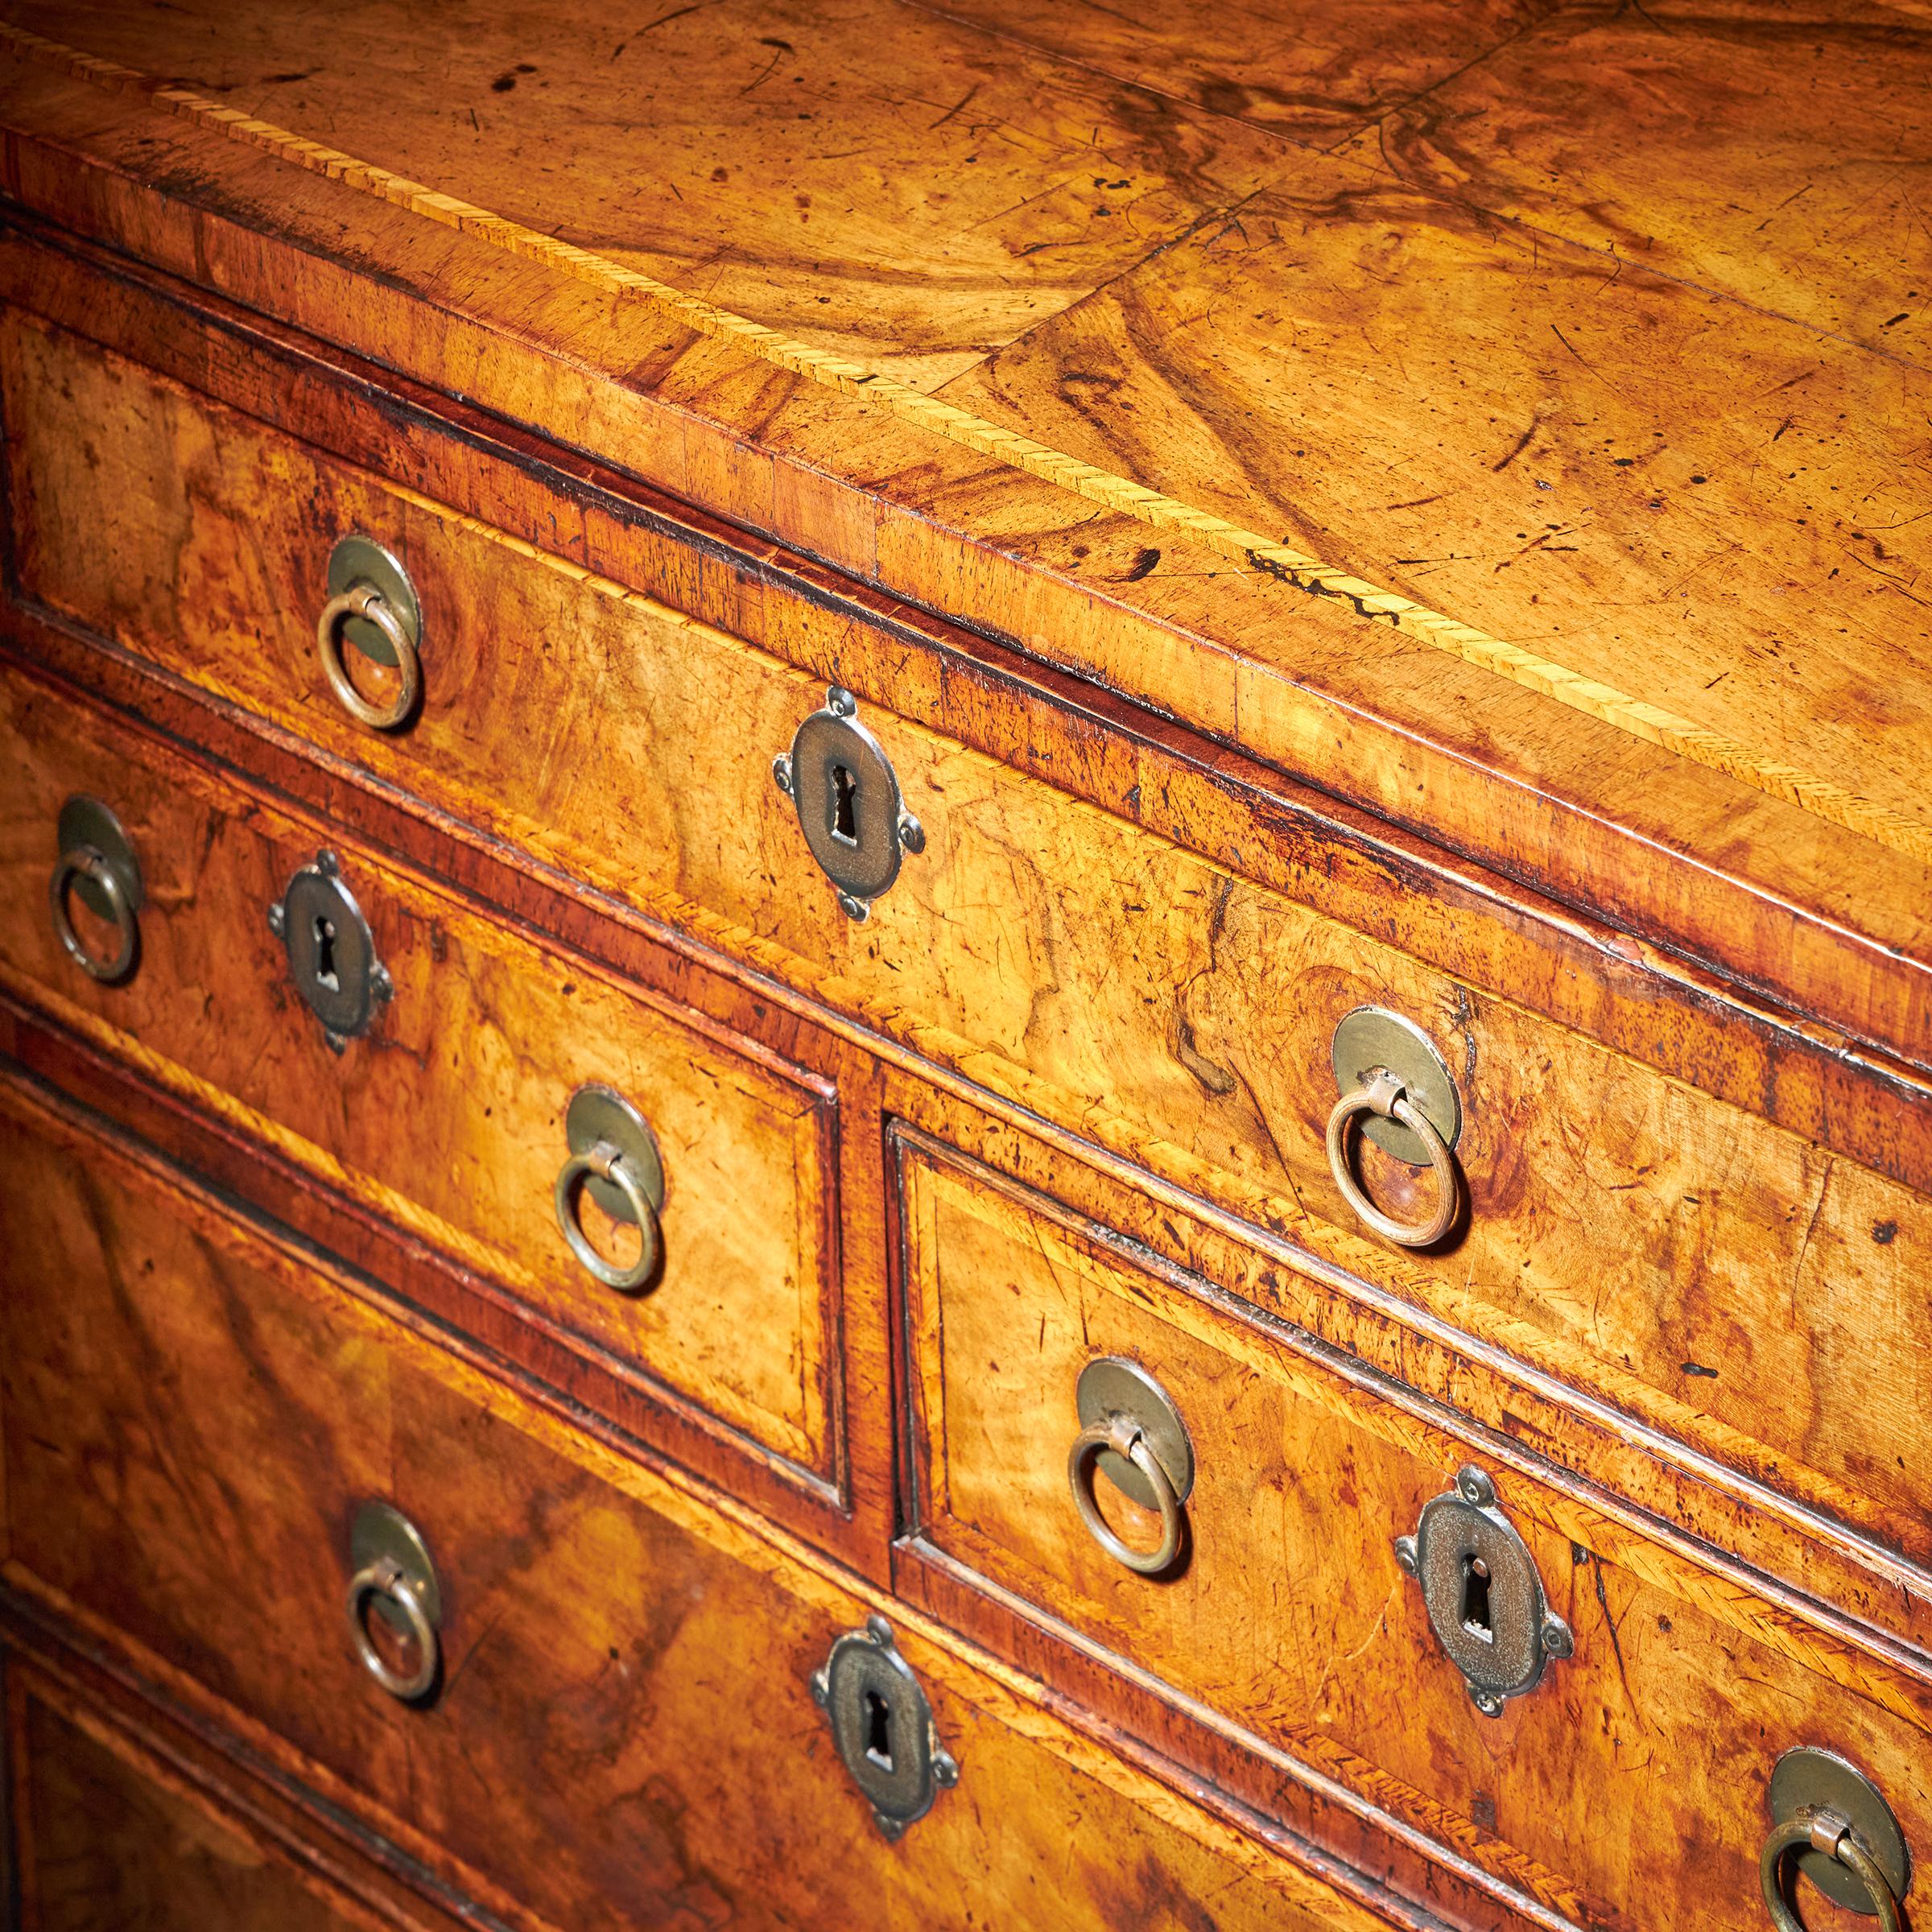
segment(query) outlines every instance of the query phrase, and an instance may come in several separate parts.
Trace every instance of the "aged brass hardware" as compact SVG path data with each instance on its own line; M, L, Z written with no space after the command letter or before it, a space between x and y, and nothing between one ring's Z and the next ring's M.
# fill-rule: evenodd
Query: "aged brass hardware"
M327 572L328 598L317 618L317 648L325 676L336 699L354 719L373 730L392 730L405 722L415 710L421 693L421 613L415 589L401 564L382 546L366 538L353 535L340 540L331 553ZM341 650L345 640L370 661L394 669L399 676L397 693L387 704L378 704L364 697L349 678Z
M1791 1866L1832 1901L1862 1915L1877 1917L1885 1932L1901 1932L1901 1903L1910 1889L1911 1864L1909 1847L1893 1812L1868 1777L1837 1754L1814 1747L1802 1747L1784 1752L1773 1768L1767 1797L1774 1825L1761 1855L1761 1881L1764 1901L1777 1932L1804 1932L1803 1921L1785 1894L1785 1876Z
M1498 1505L1492 1481L1483 1471L1467 1465L1456 1474L1455 1489L1425 1504L1416 1534L1396 1539L1395 1553L1399 1567L1420 1581L1428 1619L1439 1644L1462 1673L1476 1707L1488 1715L1499 1715L1506 1700L1535 1689L1550 1659L1570 1657L1574 1641L1567 1623L1548 1608L1538 1571L1527 1546Z
M883 1617L874 1614L862 1629L843 1634L834 1641L827 1664L811 1678L811 1695L826 1715L840 1760L871 1806L877 1827L889 1840L895 1840L931 1809L940 1790L955 1784L959 1767L939 1740L929 1702L910 1666L895 1648L890 1626Z
M1076 1408L1082 1428L1068 1455L1068 1482L1074 1501L1090 1534L1111 1557L1135 1571L1152 1575L1169 1569L1180 1553L1186 1528L1183 1505L1191 1492L1195 1467L1191 1441L1170 1397L1137 1363L1117 1357L1101 1357L1087 1364L1076 1381ZM1136 1550L1115 1534L1100 1513L1092 1485L1097 1473L1104 1473L1131 1500L1161 1514L1162 1537L1151 1550Z
M1462 1126L1459 1097L1445 1063L1426 1034L1401 1014L1364 1006L1344 1015L1334 1034L1331 1059L1343 1094L1329 1116L1326 1137L1327 1158L1335 1183L1349 1205L1372 1230L1400 1245L1424 1249L1441 1240L1455 1224L1461 1203L1461 1178L1453 1154ZM1409 1165L1430 1165L1436 1179L1436 1207L1421 1223L1401 1222L1378 1208L1356 1176L1350 1135L1355 1129Z
M55 931L64 952L91 976L107 985L118 982L131 973L138 951L138 914L144 902L144 887L138 857L115 813L99 799L78 794L65 801L58 816L56 832L59 855L49 884L50 909ZM114 954L105 959L89 951L75 928L68 902L70 891L94 916L114 924L118 939Z
M586 1271L605 1286L632 1293L650 1283L663 1258L660 1220L665 1195L663 1169L654 1134L636 1108L609 1087L591 1084L577 1090L566 1108L565 1132L570 1155L559 1171L552 1195L557 1222L572 1253ZM604 1260L584 1235L576 1208L580 1183L613 1219L638 1228L640 1254L628 1268Z
M441 1665L438 1635L443 1611L440 1585L425 1542L415 1525L388 1502L370 1501L357 1511L350 1536L350 1576L345 1605L353 1644L362 1665L387 1693L406 1703L420 1701L433 1689ZM415 1654L415 1666L405 1673L386 1662L370 1637L367 1617L378 1615L398 1637L409 1640Z
M919 820L905 810L896 774L881 745L857 717L857 700L852 692L834 686L828 690L826 708L807 716L799 727L789 753L778 755L772 766L775 784L792 800L809 850L836 888L840 907L856 922L867 919L872 902L888 891L899 873L903 853L923 852L926 836Z
M279 902L270 906L266 914L270 928L283 943L290 972L297 989L322 1025L325 1042L337 1054L371 1024L377 1006L394 996L390 976L376 956L372 933L361 911L341 877L339 861L332 852L322 851L312 863L294 873Z

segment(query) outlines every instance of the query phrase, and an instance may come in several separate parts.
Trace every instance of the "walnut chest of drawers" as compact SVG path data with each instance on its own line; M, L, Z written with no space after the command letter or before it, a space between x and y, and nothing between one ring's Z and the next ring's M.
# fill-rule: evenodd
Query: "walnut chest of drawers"
M642 8L13 0L0 10L0 390L6 555L0 619L0 1618L6 1918L27 1932L393 1926L1686 1932L1931 1923L1932 1310L1931 283L1932 31L1903 4L1557 6L1532 0L1227 9L739 0Z

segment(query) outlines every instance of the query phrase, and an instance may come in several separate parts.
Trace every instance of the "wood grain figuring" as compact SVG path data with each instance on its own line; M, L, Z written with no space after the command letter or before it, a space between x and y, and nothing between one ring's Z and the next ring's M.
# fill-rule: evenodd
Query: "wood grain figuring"
M1932 715L1922 602L1911 588L1923 560L1915 470L1892 444L1893 424L1919 407L1914 372L1624 260L1509 225L1340 161L1314 162L946 389L946 397L1256 529L1283 530L1328 560L1598 680L1628 689L1640 654L1643 698L1740 745L1788 748L1787 762L1825 778L1857 771L1860 793L1920 852L1931 819L1912 748Z
M1914 1257L1932 1232L1923 1199L1647 1070L911 724L872 715L929 841L863 927L840 914L768 770L824 687L721 634L393 487L378 485L36 329L10 333L14 510L27 588L47 601L656 914L755 962L1009 1098L1187 1184L1926 1563L1928 1471L1909 1427L1932 1309ZM1467 1235L1437 1263L1402 1257L1354 1233L1322 1154L1332 1026L1357 1004L1391 1005L1433 1033L1461 1080L1469 1123L1459 1155L1473 1202ZM355 731L319 684L308 621L329 542L359 528L405 557L430 614L423 719L399 745ZM98 528L113 573L60 551L54 530ZM1395 1207L1416 1196L1418 1177L1381 1162L1371 1178ZM62 459L68 411L89 421L93 464ZM1759 1382L1773 1359L1785 1401L1767 1406Z
M365 1932L395 1922L357 1910L350 1901L331 1897L252 1840L237 1825L139 1769L97 1739L37 1699L27 1702L22 1726L23 1757L13 1769L22 1789L27 1853L23 1876L23 1932Z
M731 0L655 19L617 22L591 5L547 10L539 31L514 7L471 8L457 38L435 14L400 27L380 0L355 12L298 5L245 23L219 5L175 18L171 74L195 73L209 106L250 126L302 126L387 175L407 177L469 225L469 202L489 205L504 161L573 210L545 236L651 285L675 288L800 345L891 377L914 391L934 386L1260 184L1276 158L1275 144L1257 132L927 15L910 31L863 0L807 6L781 0ZM137 65L151 44L129 9L62 10L16 19ZM337 35L382 45L390 99L418 96L423 105L371 118L359 76L313 56L320 43Z
M1459 1812L1484 1793L1472 1855L1583 1922L1718 1929L1753 1922L1765 1780L1779 1752L1798 1743L1837 1740L1877 1778L1916 1837L1932 1804L1926 1746L1932 1699L1874 1672L1854 1686L1812 1673L1803 1649L1740 1594L1521 1477L1500 1479L1501 1501L1530 1545L1553 1602L1576 1633L1576 1653L1494 1720L1480 1715L1429 1630L1418 1587L1396 1567L1391 1546L1472 1451L1436 1422L1352 1386L1306 1351L1212 1315L1047 1205L970 1170L917 1158L909 1163L907 1293L918 1406L922 1533L1078 1632L1335 1774L1364 1781L1394 1810ZM1198 1465L1187 1553L1170 1579L1136 1577L1103 1554L1083 1528L1066 1493L1066 1453L1078 1430L1073 1385L1086 1361L1110 1353L1139 1360L1167 1388L1189 1429ZM1102 1509L1129 1541L1151 1543L1151 1517L1114 1495ZM1625 1813L1612 1796L1628 1778L1643 1781L1645 1802Z
M1702 767L1648 755L1624 734L1433 650L1401 642L1182 532L1152 569L1141 526L915 431L888 411L845 402L652 307L594 299L589 284L458 233L419 225L408 213L320 173L297 176L204 125L33 67L0 63L0 103L14 132L10 185L23 204L152 260L200 287L220 286L321 337L434 385L460 367L465 397L523 422L568 422L576 446L689 500L1005 638L1386 815L1412 833L1488 861L1715 969L1721 976L1901 1052L1926 1037L1923 869ZM857 419L865 423L865 476L848 479ZM171 330L145 353L171 361ZM231 345L192 380L208 387ZM90 320L106 311L87 299L67 312Z
M1173 95L1215 115L1269 128L1306 145L1330 147L1358 123L1376 121L1415 96L1427 97L1465 68L1483 68L1558 8L1550 0L1504 0L1504 4L1406 6L1394 13L1370 0L1332 0L1320 6L1286 8L1256 0L1209 5L1203 0L1179 0L1154 14L1088 3L1044 10L1008 0L919 0L952 19L969 20L1013 43L1050 53L1115 79Z
M838 387L861 389L919 420L924 427L1048 477L1130 515L1202 535L1228 555L1319 596L1339 599L1364 618L1410 630L1428 644L1732 778L1914 859L1932 859L1932 834L1914 785L1891 798L1847 787L1825 772L1845 768L1816 754L1802 763L1675 709L1670 703L1538 653L1359 576L1191 502L1170 494L1161 469L1127 476L1035 440L1020 423L936 405L920 391L837 361L605 261L603 257L288 131L236 109L216 105L186 90L161 89L155 97L290 159L370 188L419 212L555 262L568 272L656 299L667 298L704 330L750 343L771 360ZM15 46L110 86L142 82L140 76L15 28L6 30ZM1573 533L1576 526L1547 522L1540 531L1517 533L1549 559L1561 552L1552 536ZM1695 540L1695 521L1685 519L1686 540ZM1687 578L1678 576L1662 595L1671 597ZM1669 504L1657 496L1647 506L1661 513ZM1876 687L1889 689L1882 666ZM1220 233L1241 223L1232 213ZM1756 527L1748 513L1740 528ZM1385 564L1372 573L1385 580ZM1239 300L1257 299L1245 288Z
M1932 660L1924 618L1922 193L1932 44L1920 0L1668 0L1027 9L1005 0L706 0L609 18L584 3L401 13L387 0L6 0L0 60L0 1695L6 1719L0 1898L37 1932L287 1923L299 1932L881 1924L1240 1932L1726 1932L1753 1923L1769 1768L1794 1744L1831 1748L1873 1774L1919 1852L1932 1843L1932 1478L1922 1399L1932 1344ZM1461 1214L1427 1253L1368 1236L1323 1154L1336 1022L1368 1005L1414 1021L1457 1083ZM1490 1719L1443 1654L1393 1544L1466 1462L1490 1472L1576 1647ZM1108 1559L1065 1491L1078 1372L1100 1354L1138 1360L1174 1394L1199 1462L1182 1558L1156 1581ZM963 1779L891 1845L844 1777L807 1683L834 1635L888 1616ZM773 766L831 685L852 693L923 836L865 921L843 915ZM565 1101L595 1080L636 1100L665 1152L664 1270L635 1298L592 1283L554 1225ZM313 636L329 549L358 530L402 558L423 601L423 703L392 735L358 730L327 691ZM358 1662L342 1606L349 1521L380 1496L421 1524L443 1581L442 1669L419 1708L389 1700ZM101 796L133 832L147 885L136 968L107 988L64 957L45 902L61 799ZM294 989L266 910L324 849L367 914L395 997L338 1056ZM1410 1213L1435 1179L1365 1147L1368 1191ZM1103 1509L1137 1542L1154 1525L1103 1485Z
M194 768L70 711L13 675L0 680L11 757L1 771L0 973L167 1081L220 1107L306 1168L504 1284L531 1319L619 1366L664 1379L727 1424L834 1488L841 1481L832 1355L838 1324L831 1100L824 1084L649 1003L366 860L318 825L296 823ZM665 1166L664 1268L654 1287L630 1296L598 1286L568 1253L554 1221L551 1185L567 1155L563 1111L576 1088L595 1081L625 1093L653 1125ZM60 954L44 904L55 850L48 805L80 791L109 799L142 854L148 894L138 968L126 985L100 988ZM335 1055L292 985L286 958L264 917L296 870L332 844L397 989L367 1034ZM627 1258L633 1242L584 1205L588 1228L614 1258Z
M1345 149L1412 186L1426 188L1532 228L1700 287L1922 369L1928 361L1924 233L1919 213L1932 170L1932 135L1921 112L1932 46L1923 13L1906 6L1837 5L1795 12L1758 0L1625 9L1600 2L1566 9L1360 134ZM1830 415L1809 392L1786 394L1791 415L1818 440ZM1623 138L1607 142L1579 132L1586 122L1615 119ZM1816 461L1798 455L1781 465L1788 472Z
M1734 1622L1748 1609L1748 1627L1814 1670L1876 1696L1887 1686L1932 1683L1932 1595L1880 1566L1848 1564L1818 1542L1797 1540L1761 1492L1740 1496L1721 1472L1678 1472L1652 1458L1621 1418L1579 1413L1573 1397L1513 1379L1480 1347L1414 1330L1307 1266L1257 1253L1132 1174L1102 1183L1092 1168L903 1080L892 1081L887 1103L895 1115L917 1118L1125 1236L1144 1262L1155 1257L1227 1305L1228 1294L1267 1311L1390 1381L1380 1399L1453 1404L1491 1468L1566 1484L1573 1501L1587 1491L1591 1546L1622 1563L1657 1545L1662 1521L1678 1526L1662 1546L1666 1586L1681 1591L1686 1572L1707 1576L1700 1599ZM1123 1728L1133 1748L1189 1766L1191 1784L1249 1830L1257 1816L1320 1843L1333 1856L1397 1884L1405 1859L1413 1866L1423 1829L1393 1822L1378 1802L1356 1799L1327 1777L1190 1706L1123 1682L1109 1664L1005 1627L994 1604L962 1573L934 1571L930 1545L901 1543L892 1567L895 1620L909 1602L1012 1660L1016 1668ZM24 1026L0 1033L0 1045L198 1163L209 1162L206 1141L66 1060L47 1061ZM283 1216L299 1202L220 1154L203 1168L226 1194ZM1491 1926L1496 1901L1476 1893L1452 1908L1437 1873L1436 1907L1455 1924ZM567 1439L582 1425L582 1413L512 1369L513 1385L559 1411ZM1458 1846L1475 1828L1435 1806L1427 1831ZM394 1280L394 1260L357 1248L359 1265ZM883 1361L857 1385L884 1389L896 1380ZM419 1303L436 1299L407 1274L399 1282ZM302 1232L332 1244L340 1235L303 1220ZM876 1538L882 1528L875 1511L854 1527ZM1842 1605L1835 1616L1793 1589ZM742 1494L742 1470L728 1467L722 1476Z
M265 1717L357 1812L442 1840L441 1864L530 1922L588 1927L811 1922L859 1893L882 1918L924 1924L1111 1928L1187 1918L1202 1898L1229 1932L1382 1923L1294 1865L1253 1847L1080 1744L1059 1721L904 1624L899 1641L926 1686L964 1780L897 1847L884 1842L837 1763L805 1679L868 1607L845 1589L668 1484L527 1414L517 1402L108 1146L64 1129L7 1088L6 1235L18 1265L3 1312L13 1583L105 1619L249 1715ZM361 1676L342 1626L343 1538L353 1507L371 1494L390 1496L423 1528L447 1592L443 1690L427 1709L403 1709Z
M411 1869L342 1814L320 1815L258 1759L245 1766L219 1732L154 1701L151 1686L132 1682L100 1649L85 1655L16 1591L0 1586L0 1670L3 1670L12 1760L23 1794L36 1781L35 1739L49 1740L59 1779L71 1760L97 1767L104 1814L125 1821L122 1846L138 1868L103 1876L87 1818L68 1835L77 1868L101 1881L99 1892L73 1898L76 1914L86 1915L97 1896L109 1907L64 1932L112 1932L148 1921L114 1915L117 1885L140 1889L160 1932L206 1923L228 1932L222 1901L257 1913L324 1914L324 1924L370 1932L460 1932L480 1922L475 1906ZM216 1872L235 1881L215 1897L203 1880ZM35 1843L35 1819L23 1810L20 1835L24 1846ZM180 1918L176 1883L197 1918Z

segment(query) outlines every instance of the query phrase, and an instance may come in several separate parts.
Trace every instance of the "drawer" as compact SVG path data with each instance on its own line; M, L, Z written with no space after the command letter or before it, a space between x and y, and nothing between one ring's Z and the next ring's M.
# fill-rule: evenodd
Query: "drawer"
M901 1162L916 1509L906 1556L953 1579L939 1599L1018 1605L1018 1635L1004 1635L1049 1678L1082 1655L1128 1677L1209 1735L1231 1722L1257 1761L1292 1760L1483 1866L1517 1895L1583 1924L1722 1932L1763 1922L1758 1879L1770 1771L1785 1751L1810 1744L1849 1757L1883 1790L1914 1845L1932 1847L1932 1683L1780 1594L1760 1595L1735 1565L1720 1572L1450 1409L1353 1363L1305 1329L1254 1319L1209 1285L1071 1208L922 1134L902 1129ZM1069 1461L1087 1422L1127 1414L1184 1488L1185 1472L1162 1437L1178 1416L1193 1476L1175 1513L1179 1554L1156 1575L1141 1574L1102 1546L1103 1534L1139 1558L1158 1554L1165 1528L1150 1476L1139 1505L1090 1459L1080 1466L1099 1530L1076 1507ZM1428 1508L1438 1528L1431 1599L1398 1559L1397 1538L1415 1537ZM1465 1468L1502 1519L1455 1554L1473 1514L1451 1498ZM1435 1616L1480 1634L1468 1679L1435 1634ZM1537 1677L1538 1596L1564 1623ZM1040 1661L1042 1630L1063 1648L1059 1665Z
M894 1631L959 1779L893 1843L844 1771L809 1685L835 1642L875 1609L745 1514L605 1451L572 1426L374 1310L303 1259L237 1224L133 1143L106 1140L0 1081L0 1236L12 1265L0 1312L9 1581L225 1725L496 1912L575 1929L847 1924L855 1896L878 1924L1081 1930L1193 1922L1191 1901L1211 1898L1221 1932L1367 1931L1379 1921L1346 1897L1135 1772L1030 1699L1024 1679L975 1667L914 1618ZM419 1703L398 1702L360 1662L345 1608L354 1521L372 1499L398 1510L419 1532L437 1581L436 1688ZM382 1640L388 1668L413 1668L414 1655Z
M377 1925L452 1930L460 1921L396 1907L375 1912L360 1885L341 1882L342 1860L290 1849L148 1752L114 1725L7 1654L6 1663L10 1721L7 1788L13 1793L21 1932L368 1932Z
M548 951L233 785L150 737L57 693L14 667L0 671L0 979L19 994L492 1282L512 1315L620 1377L673 1395L791 1468L794 1481L826 1494L839 1480L833 1095L829 1083L708 1023L633 995L586 964ZM639 1292L596 1281L566 1246L555 1202L573 1096L595 1085L618 1094L649 1125L663 1172L660 1264ZM98 983L63 952L48 909L62 803L79 795L108 805L131 843L144 879L134 968L119 983ZM332 1048L267 917L323 849L332 850L394 992L371 1003L369 1030ZM605 1265L641 1260L639 1235L605 1217L588 1183L571 1191L569 1208ZM310 916L341 919L341 979L351 971L351 918L312 890ZM87 921L80 894L68 892L71 919ZM83 935L103 956L114 946L97 931Z
M1910 1447L1932 1319L1922 1286L1932 1208L1921 1195L973 750L914 720L861 703L924 838L862 924L843 915L771 771L826 687L781 658L15 312L0 330L17 572L25 598L350 760L478 828L754 963L900 1043L1230 1209L1922 1566L1932 1564L1932 1467ZM1340 1192L1324 1150L1337 1024L1359 1006L1387 1008L1428 1037L1459 1095L1459 1215L1444 1242L1419 1253L1375 1236ZM405 563L423 611L422 708L407 730L382 735L351 724L322 680L313 636L332 546L351 531L378 540ZM760 635L834 666L852 616L749 582L710 597L758 605ZM1358 1155L1371 1194L1402 1219L1428 1219L1435 1179L1368 1145ZM728 565L632 530L668 596L712 584ZM1070 713L1065 746L1030 745L1028 760L1128 763L1134 749ZM559 500L548 513L562 548L618 548L608 512ZM943 717L943 666L902 654L906 708ZM506 505L534 487L514 476L487 485ZM1360 867L1360 855L1315 848L1311 863ZM464 473L488 474L493 458L464 451ZM1453 915L1443 911L1444 954L1458 952Z

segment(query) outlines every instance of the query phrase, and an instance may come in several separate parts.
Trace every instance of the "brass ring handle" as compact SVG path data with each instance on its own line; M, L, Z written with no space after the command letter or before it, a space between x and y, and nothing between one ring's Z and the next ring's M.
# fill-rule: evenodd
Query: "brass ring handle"
M436 1630L413 1583L394 1559L383 1556L356 1573L347 1587L346 1608L358 1657L372 1677L388 1693L402 1703L415 1702L424 1695L434 1682L440 1662ZM369 1635L364 1614L367 1604L378 1597L400 1608L417 1648L417 1667L407 1674L395 1670L380 1656Z
M625 1293L643 1288L655 1271L662 1253L662 1235L656 1210L621 1150L608 1141L600 1140L586 1151L570 1155L558 1174L553 1196L557 1222L572 1253L586 1271L605 1286ZM634 1213L641 1237L640 1253L635 1263L621 1269L601 1257L584 1233L576 1208L575 1195L579 1181L593 1174L619 1188Z
M420 659L414 642L382 592L373 584L359 582L325 603L317 620L317 647L325 675L335 696L352 716L373 730L392 730L404 722L415 707L421 689ZM363 697L349 679L342 657L341 632L344 621L358 617L376 625L394 652L400 679L398 692L388 704L378 705Z
M50 880L50 903L55 931L65 952L94 979L107 984L123 978L133 964L138 938L135 914L118 870L101 851L89 844L63 852ZM106 961L89 952L79 937L68 907L68 889L74 881L82 876L92 881L106 898L119 938L118 951Z
M1149 1444L1142 1428L1129 1415L1116 1413L1084 1430L1071 1446L1068 1463L1068 1483L1084 1524L1102 1550L1125 1567L1141 1574L1157 1574L1170 1567L1179 1553L1183 1527L1182 1505L1172 1480ZM1100 1451L1110 1448L1133 1463L1153 1488L1161 1517L1162 1536L1158 1545L1150 1552L1137 1550L1115 1534L1100 1514L1092 1486L1093 1465Z
M1402 1081L1385 1068L1376 1070L1373 1078L1343 1096L1328 1117L1326 1138L1327 1158L1335 1181L1347 1202L1373 1232L1402 1245L1425 1249L1442 1239L1455 1223L1459 1204L1461 1179L1449 1145L1425 1113L1409 1099ZM1397 1220L1379 1209L1356 1178L1349 1141L1350 1125L1363 1115L1372 1113L1394 1119L1418 1135L1426 1146L1438 1186L1435 1211L1425 1222L1410 1223Z
M1777 1932L1806 1932L1802 1920L1783 1895L1783 1866L1789 1854L1814 1848L1836 1860L1857 1876L1867 1892L1883 1932L1902 1932L1899 1904L1884 1872L1846 1820L1824 1809L1805 1812L1777 1826L1765 1842L1761 1858L1761 1883L1764 1901Z

